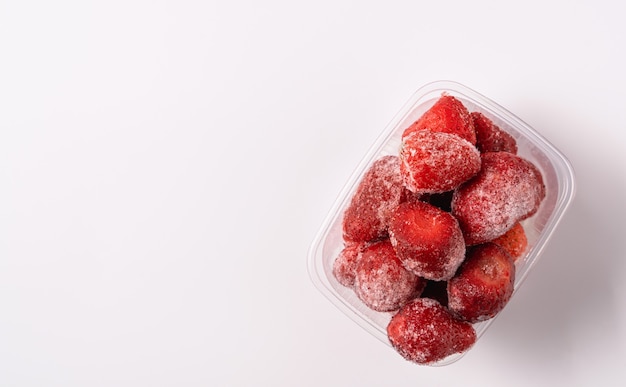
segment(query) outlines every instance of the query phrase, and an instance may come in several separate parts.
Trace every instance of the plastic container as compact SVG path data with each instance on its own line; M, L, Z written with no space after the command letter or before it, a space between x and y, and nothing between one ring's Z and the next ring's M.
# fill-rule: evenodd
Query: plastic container
M480 111L517 140L518 155L534 163L542 173L546 189L546 197L535 215L522 222L528 239L528 248L525 255L516 262L515 294L537 261L574 196L574 175L570 163L561 153L535 130L504 108L482 95L458 83L447 81L435 81L417 90L384 130L367 153L345 185L314 240L308 253L308 266L310 277L318 289L336 306L359 325L391 348L385 331L392 314L372 311L358 299L352 290L339 284L332 274L333 262L343 247L342 222L343 213L364 173L374 161L384 155L398 155L402 131L420 117L444 92L462 101L469 111ZM478 340L495 319L475 324ZM434 365L448 365L459 359L465 354L455 354Z

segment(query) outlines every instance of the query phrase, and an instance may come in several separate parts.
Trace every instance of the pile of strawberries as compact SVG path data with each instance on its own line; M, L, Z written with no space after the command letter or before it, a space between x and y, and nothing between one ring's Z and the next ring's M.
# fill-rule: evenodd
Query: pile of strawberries
M458 99L445 93L417 121L404 130L399 155L385 155L372 164L362 178L343 216L344 247L333 264L333 274L341 285L352 288L362 302L374 311L394 313L386 330L391 344L405 359L421 364L432 364L450 355L466 351L477 340L473 324L493 318L506 304L512 295L515 276L515 261L524 254L528 242L520 221L534 215L546 194L540 171L529 161L517 155L516 140L480 112L470 112Z

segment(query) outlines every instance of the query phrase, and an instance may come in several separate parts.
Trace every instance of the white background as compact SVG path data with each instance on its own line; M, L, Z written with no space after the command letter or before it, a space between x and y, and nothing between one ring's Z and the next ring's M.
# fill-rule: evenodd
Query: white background
M626 375L626 253L624 231L626 184L626 48L625 6L616 1L318 1L33 1L0 1L0 386L573 386L620 385ZM413 366L348 319L313 287L306 270L307 249L341 188L380 131L419 86L438 79L455 80L491 98L537 129L570 159L577 174L577 196L534 271L478 344L461 361L443 368Z

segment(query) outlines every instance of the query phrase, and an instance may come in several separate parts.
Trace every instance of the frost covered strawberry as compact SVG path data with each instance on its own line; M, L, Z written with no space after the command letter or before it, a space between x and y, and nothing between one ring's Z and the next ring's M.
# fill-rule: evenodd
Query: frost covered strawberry
M343 224L343 236L346 241L361 242L370 241L386 237L388 220L391 212L402 200L405 191L400 174L400 164L398 156L388 155L376 160L367 171L358 185L357 189L344 213Z
M403 133L403 137L407 136L411 133L426 129L435 132L440 132L454 134L468 141L474 146L476 143L476 136L473 122L467 109L458 99L452 96L444 94L435 103L429 110L428 110L415 122L406 129Z
M504 234L518 222L534 214L545 196L545 188L541 174L537 168L530 162L516 155L506 152L487 152L482 155L482 169L476 176L458 188L453 196L452 205L452 213L458 220L467 244L472 245L490 241Z
M365 305L374 310L384 312L396 310L413 298L418 297L425 285L425 280L406 270L396 255L395 251L387 239L373 244L365 248L361 253L356 262L354 289L357 296Z
M387 327L389 341L399 354L407 360L420 364L432 364L454 354L463 352L469 349L476 341L476 333L472 325L454 318L450 312L436 301L428 298L419 298L405 305L392 318Z
M512 257L501 247L493 243L488 243L476 246L469 250L467 258L461 266L458 273L448 282L448 308L456 315L462 319L471 323L484 321L493 317L505 307L513 292L515 273L515 267Z
M400 171L404 184L410 191L418 193L440 193L453 190L480 171L480 154L474 145L456 135L425 130L413 131L402 139L400 154Z
M344 249L340 252L333 263L333 274L339 283L347 287L353 287L355 279L356 263L358 257L362 250L366 247L366 243L350 242L345 245Z
M481 153L503 151L516 154L517 152L517 147L516 140L508 133L502 130L483 114L479 112L473 112L470 114L473 121L476 133L476 146Z
M457 221L451 214L424 202L401 203L394 211L389 224L389 233L391 242L399 258L407 269L421 277L432 280L446 280L452 277L464 258L465 246L462 233Z

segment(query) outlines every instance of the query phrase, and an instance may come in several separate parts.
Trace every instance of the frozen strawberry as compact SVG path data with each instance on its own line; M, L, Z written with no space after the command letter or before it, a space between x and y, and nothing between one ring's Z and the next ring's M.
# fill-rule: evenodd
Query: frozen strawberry
M480 171L480 154L474 145L456 135L425 130L413 132L403 138L400 153L400 171L405 186L414 193L439 193L453 190Z
M366 245L366 243L348 242L336 258L333 264L333 275L341 285L348 287L353 287L355 279L356 265L357 258Z
M530 162L516 155L506 152L487 152L482 155L482 168L480 173L457 189L452 199L452 213L458 220L467 244L472 245L490 241L502 235L512 228L514 224L534 214L545 196L545 188L541 174L537 168Z
M381 158L374 162L364 175L344 214L343 223L343 234L345 240L359 242L370 241L386 237L388 220L391 212L400 202L405 192L400 174L399 160L397 156L388 155Z
M425 298L430 298L435 300L439 302L443 306L447 306L448 302L447 287L447 281L437 281L427 280L426 285L420 297Z
M440 132L454 134L468 141L474 146L476 143L476 136L473 122L467 109L459 100L452 96L444 94L435 102L436 103L415 122L403 132L403 137L407 137L410 133L426 129L435 132Z
M476 133L476 146L481 153L503 151L517 154L517 145L515 139L508 133L502 130L483 114L479 112L473 112L470 114L473 121Z
M373 244L364 249L357 260L356 265L354 288L356 294L363 303L373 310L384 312L396 310L407 302L420 294L425 284L424 280L405 269L397 257L393 248L387 239Z
M469 349L476 342L476 332L471 324L458 320L444 307L434 300L427 298L419 298L403 306L391 319L387 327L389 341L399 354L407 360L420 364L431 364L441 360L453 354L461 353Z
M514 261L516 261L523 255L526 250L528 245L528 241L523 227L518 221L511 229L501 236L493 240L493 243L497 244L502 247L513 257Z
M469 250L467 258L461 266L458 273L448 283L448 307L455 315L468 322L473 323L487 320L493 317L504 308L511 297L513 291L515 275L515 267L512 257L501 247L492 243L479 245Z
M401 203L394 212L389 225L389 233L391 242L399 258L407 269L421 277L432 280L446 280L452 277L464 258L465 246L462 233L457 221L451 214L424 202Z

